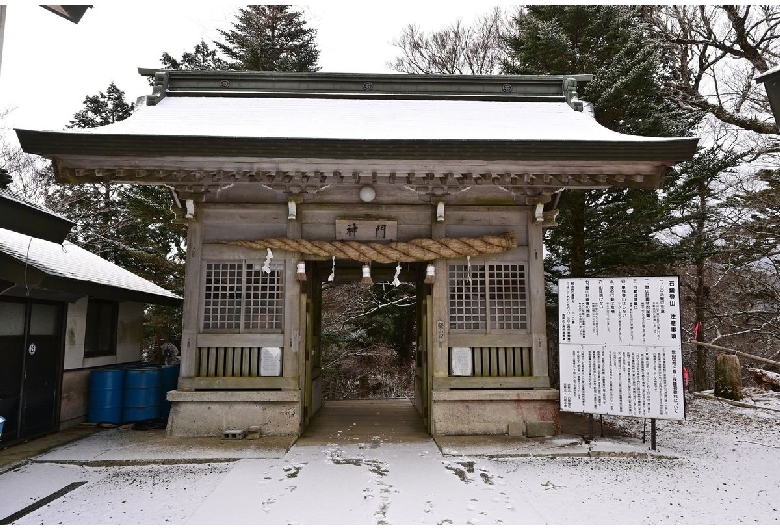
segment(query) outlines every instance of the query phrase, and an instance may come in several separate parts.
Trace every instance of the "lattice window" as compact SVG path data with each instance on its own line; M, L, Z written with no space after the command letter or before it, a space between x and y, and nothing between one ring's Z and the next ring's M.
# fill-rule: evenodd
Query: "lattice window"
M449 266L449 326L451 330L475 331L508 330L525 330L528 324L525 265L517 263L478 263L472 262L470 266L466 264L454 264Z
M282 263L272 263L270 273L263 273L260 264L246 263L244 326L244 330L257 330L282 329L283 325L284 290L283 277L284 270Z
M203 306L203 331L259 332L270 330L281 330L283 326L284 286L284 262L271 262L271 273L262 272L260 263L233 262L206 262L205 271Z
M470 268L466 265L449 265L449 274L450 297L449 301L450 311L450 329L469 330L485 330L487 325L487 303L485 288L485 266L472 264Z
M234 262L208 263L206 267L203 326L203 330L236 330L240 329L243 288L243 264Z
M525 266L517 263L502 263L500 264L488 264L488 276L487 280L491 322L491 329L504 330L514 330L527 329L527 305L525 275Z

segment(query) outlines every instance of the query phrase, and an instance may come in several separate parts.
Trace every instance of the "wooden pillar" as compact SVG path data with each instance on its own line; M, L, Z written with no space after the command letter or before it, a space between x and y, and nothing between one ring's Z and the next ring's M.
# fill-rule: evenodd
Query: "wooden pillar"
M448 292L447 279L448 259L437 259L434 263L436 270L436 280L432 289L431 305L428 309L431 313L431 325L429 329L429 353L428 376L428 388L432 388L432 377L449 377L449 365L447 340L448 334ZM431 237L435 239L447 237L447 228L446 217L448 212L445 208L445 221L437 221L437 209L438 201L433 200L431 214Z
M543 223L533 219L533 213L529 210L529 217L527 222L529 263L528 280L530 331L532 336L532 376L544 377L549 375L546 332L545 286L543 256Z
M431 301L431 325L429 331L429 342L431 353L429 358L433 361L428 368L433 377L449 377L448 342L448 320L447 316L448 292L447 273L448 261L444 259L437 259L434 264L436 268L436 280L433 285ZM428 380L432 383L430 376Z
M182 323L182 333L180 377L196 377L197 343L197 335L199 327L199 311L201 292L201 273L203 268L202 259L202 225L196 217L188 221L187 238L187 254L185 268L184 297Z
M283 371L286 377L298 377L305 374L301 370L299 357L303 358L303 352L305 336L305 306L301 308L301 295L302 291L301 284L297 281L296 272L297 262L301 259L301 254L296 252L284 252L286 258L284 340L285 347ZM302 212L302 203L296 201L297 207L296 219L287 219L287 237L291 239L301 238L302 230L301 216ZM314 280L310 278L306 281L310 282Z

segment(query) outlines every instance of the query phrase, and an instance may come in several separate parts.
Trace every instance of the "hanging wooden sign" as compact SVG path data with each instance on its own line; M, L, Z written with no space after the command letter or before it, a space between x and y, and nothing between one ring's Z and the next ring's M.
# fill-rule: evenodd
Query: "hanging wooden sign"
M336 240L375 241L392 241L397 239L397 221L393 220L373 219L358 219L354 220L342 219L336 219Z

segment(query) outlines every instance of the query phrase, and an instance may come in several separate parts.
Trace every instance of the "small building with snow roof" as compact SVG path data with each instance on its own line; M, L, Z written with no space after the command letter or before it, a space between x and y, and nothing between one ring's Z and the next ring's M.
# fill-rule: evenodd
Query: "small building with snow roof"
M550 377L545 320L543 230L555 222L557 197L564 190L616 187L660 188L667 168L694 155L696 138L646 138L610 132L582 110L575 88L590 76L470 76L141 70L155 79L153 94L140 100L140 110L123 122L87 130L47 131L16 130L23 150L50 158L61 182L121 182L171 186L188 230L181 373L178 390L168 394L173 404L167 432L174 436L221 435L224 429L259 425L264 434L300 434L321 406L321 283L343 280L389 281L400 268L400 280L417 284L416 372L414 404L431 435L518 433L532 423L556 424L559 396Z
M0 189L0 209L26 219L29 225L15 227L27 233L0 227L0 415L6 419L0 445L31 438L87 421L90 371L95 368L141 361L142 323L145 304L179 305L180 297L61 238L68 232L62 228L71 222L43 208L30 204L5 189Z

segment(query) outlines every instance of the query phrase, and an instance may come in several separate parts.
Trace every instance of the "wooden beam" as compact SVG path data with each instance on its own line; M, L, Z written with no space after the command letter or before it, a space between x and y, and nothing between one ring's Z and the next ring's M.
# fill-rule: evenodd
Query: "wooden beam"
M467 390L513 389L546 389L550 388L550 384L549 377L543 376L533 376L529 377L434 377L433 382L433 391L446 390L456 390L460 389ZM468 400L468 397L464 396L464 400Z
M221 390L225 389L258 390L278 389L283 390L298 390L298 384L297 378L289 377L184 377L179 379L178 390Z
M780 366L780 362L749 354L733 349L712 344L695 341L688 341L689 344L696 345L700 345L711 349L728 352L735 355L758 362L768 364L774 366Z

